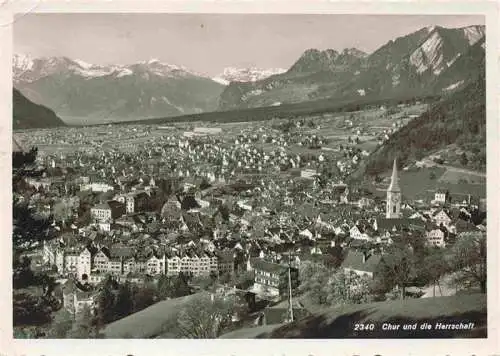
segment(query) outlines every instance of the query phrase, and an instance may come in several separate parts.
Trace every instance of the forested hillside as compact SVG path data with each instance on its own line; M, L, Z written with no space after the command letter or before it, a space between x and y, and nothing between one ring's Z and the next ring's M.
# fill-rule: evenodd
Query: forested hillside
M360 177L363 172L373 176L387 170L391 167L393 161L396 156L402 166L414 160L418 160L441 148L454 144L468 153L471 157L470 161L475 161L476 169L484 170L486 166L486 119L485 96L485 78L483 73L479 78L459 91L454 93L432 106L429 110L396 133L382 146L375 151L357 173Z

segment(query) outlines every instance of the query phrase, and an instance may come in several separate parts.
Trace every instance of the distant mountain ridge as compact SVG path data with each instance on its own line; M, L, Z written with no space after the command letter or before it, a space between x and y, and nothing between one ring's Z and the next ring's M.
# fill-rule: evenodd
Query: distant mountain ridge
M43 106L35 104L22 95L17 89L13 89L13 129L49 128L63 126L66 124L51 110Z
M163 63L156 59L128 65L115 65L105 66L89 64L79 60L73 60L66 57L55 57L32 59L26 56L16 55L13 62L14 86L32 101L48 106L64 118L79 117L97 120L112 119L120 120L124 119L182 115L216 110L219 96L224 86L206 77L179 66Z
M452 29L435 26L427 27L388 42L369 55L355 48L348 48L340 51L311 49L306 50L289 69L228 68L220 75L212 78L206 75L193 72L184 67L165 63L155 59L127 65L96 65L65 57L55 57L32 59L27 56L15 55L13 62L14 86L30 100L53 109L60 117L69 122L75 118L83 118L91 123L189 115L206 112L246 109L277 106L322 100L350 101L361 99L439 95L459 90L478 77L478 69L485 60L485 27L480 25Z
M361 96L387 96L393 94L423 95L439 93L445 89L441 77L446 71L449 85L463 81L461 85L465 85L468 80L468 71L475 68L469 68L464 72L452 69L461 57L475 56L480 58L468 60L472 62L484 61L484 45L471 51L477 43L484 42L485 27L480 25L453 29L436 26L426 27L408 35L390 41L369 55L355 49L347 49L340 52L330 49L323 51L312 49L307 50L286 73L275 75L254 83L232 83L223 91L218 108L224 110L240 108L247 108L272 105L277 102L281 104L328 98L336 99L343 98L353 98Z

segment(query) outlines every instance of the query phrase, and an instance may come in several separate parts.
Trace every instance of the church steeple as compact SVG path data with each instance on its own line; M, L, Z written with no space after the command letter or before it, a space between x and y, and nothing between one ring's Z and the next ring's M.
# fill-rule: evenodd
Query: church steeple
M391 179L391 182L388 188L388 191L395 192L400 192L399 181L398 173L397 168L397 161L398 160L394 159L393 168Z
M395 158L393 165L393 169L391 178L391 182L387 190L386 213L386 218L391 219L400 218L401 216L400 212L401 204L401 190L399 184L399 180L397 168L397 162Z

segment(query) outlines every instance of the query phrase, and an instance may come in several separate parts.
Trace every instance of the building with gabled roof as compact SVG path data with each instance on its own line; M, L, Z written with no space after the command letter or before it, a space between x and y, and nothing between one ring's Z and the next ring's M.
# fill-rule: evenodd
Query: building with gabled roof
M89 308L92 312L97 299L98 292L90 287L87 287L76 281L70 278L66 281L62 287L63 295L63 307L70 313L74 315L81 313L85 307Z
M374 278L375 273L378 266L381 260L382 256L378 254L369 253L356 251L354 250L349 250L344 260L341 265L346 273L353 272L361 276L368 276Z

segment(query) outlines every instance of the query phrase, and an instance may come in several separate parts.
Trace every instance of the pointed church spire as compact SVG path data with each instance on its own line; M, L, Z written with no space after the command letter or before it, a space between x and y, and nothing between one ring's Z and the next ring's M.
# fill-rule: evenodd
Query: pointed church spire
M400 190L399 184L399 180L397 168L397 161L398 160L394 159L393 168L391 179L391 182L389 186L388 191L397 192L401 191Z

